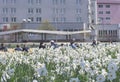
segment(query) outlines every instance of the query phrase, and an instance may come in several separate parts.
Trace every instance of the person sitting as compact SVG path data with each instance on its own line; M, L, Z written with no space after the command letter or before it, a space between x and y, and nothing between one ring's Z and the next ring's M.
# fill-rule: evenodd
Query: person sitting
M7 51L7 49L2 42L0 46L0 51Z
M43 42L40 42L39 49L43 48L44 50L45 46L44 44L43 46Z
M74 43L73 41L69 43L71 44L68 46L70 46L74 49L78 48L77 47Z
M51 40L50 43L50 47L53 47L53 49L58 48L58 45L53 41L55 40Z
M22 51L22 48L18 45L16 45L15 51Z
M23 51L24 51L28 52L29 48L27 47L25 46L27 45L23 45L22 50Z

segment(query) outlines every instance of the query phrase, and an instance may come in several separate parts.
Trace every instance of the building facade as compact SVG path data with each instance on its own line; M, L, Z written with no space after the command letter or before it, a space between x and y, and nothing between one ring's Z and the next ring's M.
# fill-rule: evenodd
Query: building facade
M14 29L21 28L34 29L38 29L40 24L41 24L46 21L47 21L53 25L57 30L70 31L76 31L85 29L89 29L89 24L93 23L96 24L97 24L97 4L96 0L0 0L0 23L2 27L0 28L4 28L6 32L7 30L5 29L9 28L5 25L5 26L2 25L6 24L10 24L11 27L10 28ZM85 39L84 33L82 36L80 35L72 37L70 35L69 37L74 38L83 39L81 40ZM16 22L16 24L20 23L22 25L15 25ZM64 39L67 39L68 37L67 35ZM39 37L36 35L35 35L35 36ZM33 35L32 39L34 37ZM86 27L83 26L85 25ZM41 39L40 37L39 39ZM29 26L30 25L32 26Z
M98 14L98 22L101 24L119 24L120 22L120 0L97 0L97 4L98 12L97 10Z
M97 36L98 40L97 38L98 41L104 41L102 42L106 41L104 42L113 41L120 41L120 33L119 35L120 31L120 25L118 24L99 24L101 25L97 25L97 30L96 28L97 32Z
M39 23L46 20L52 22L79 22L88 23L88 17L90 12L88 12L89 8L91 12L91 7L89 7L92 2L93 2L92 6L93 5L94 6L93 9L95 7L94 2L96 2L96 0L0 0L0 23L19 23L25 21L31 21L29 22ZM96 18L93 19L96 21ZM97 14L94 12L93 12L93 13ZM29 19L31 20L28 20Z

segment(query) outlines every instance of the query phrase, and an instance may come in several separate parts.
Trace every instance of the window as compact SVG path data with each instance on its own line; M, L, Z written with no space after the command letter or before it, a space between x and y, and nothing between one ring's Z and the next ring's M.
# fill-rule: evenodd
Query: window
M103 37L107 36L107 30L103 30Z
M5 4L6 0L2 0L2 3Z
M33 14L34 13L33 8L28 8L28 12L29 14Z
M76 18L77 22L81 22L81 17L78 17Z
M117 37L117 30L113 30L113 37Z
M59 5L64 5L66 2L66 0L52 0L52 4L54 5L61 4Z
M58 22L58 17L53 17L53 21L56 22Z
M53 17L53 22L55 22L55 17Z
M36 0L37 5L38 4L41 4L41 0Z
M82 4L82 0L76 0L76 4Z
M65 17L61 17L61 22L65 22L66 20L66 18Z
M7 4L9 0L3 0L3 4Z
M99 37L103 36L102 35L102 31L100 29L99 31Z
M103 30L101 30L101 35L99 36L103 37Z
M110 17L106 17L106 20L110 20Z
M16 2L16 0L11 0L11 4L15 4Z
M109 30L109 36L112 36L113 34L113 30Z
M3 14L7 14L8 12L8 8L3 8Z
M110 8L110 5L106 5L106 8Z
M102 14L103 14L103 11L100 11L97 13Z
M105 36L107 36L107 30L105 30Z
M75 31L73 29L69 29L69 31Z
M11 17L11 22L16 22L16 17Z
M53 12L55 15L55 8L53 8Z
M11 8L11 14L17 13L16 12L16 8Z
M103 23L104 19L103 17L98 17L98 21L100 24Z
M59 13L59 9L57 8L53 8L53 13L56 14L54 13Z
M65 14L66 10L65 8L53 8L53 13L56 14L60 13L61 14Z
M3 22L8 22L8 17L3 17Z
M106 11L106 14L110 14L110 11Z
M59 9L57 8L56 7L55 13L59 13Z
M66 0L60 0L60 4L65 4L66 2Z
M97 18L102 21L105 19L102 17Z
M103 8L103 5L99 4L101 5L98 5L98 8Z
M79 14L81 13L81 9L76 9L76 13Z
M41 12L41 8L37 8L36 11L36 13L40 14Z
M117 33L118 34L116 29L115 32L115 37L117 37Z
M35 0L28 0L28 4L33 4L34 2L33 1Z
M37 22L41 22L41 17L37 17L36 20Z
M52 0L53 4L56 4L54 5L58 4L58 0Z
M64 9L66 8L61 8L60 11L61 14L64 14L66 10Z

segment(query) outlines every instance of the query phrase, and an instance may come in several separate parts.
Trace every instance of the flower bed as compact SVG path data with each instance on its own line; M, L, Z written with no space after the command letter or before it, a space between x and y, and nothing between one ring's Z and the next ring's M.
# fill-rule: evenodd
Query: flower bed
M29 53L23 52L4 52L0 53L0 76L1 80L0 82L120 82L120 44L101 44L97 46L94 47L89 44L83 44L76 49L72 49L71 47L67 46L60 47L55 49L49 48L43 49L33 48Z

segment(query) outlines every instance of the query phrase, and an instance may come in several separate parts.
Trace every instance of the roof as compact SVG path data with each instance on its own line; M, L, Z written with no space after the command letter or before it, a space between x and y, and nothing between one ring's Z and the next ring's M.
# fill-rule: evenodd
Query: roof
M41 30L27 29L20 29L18 30L14 30L8 31L0 32L0 35L5 35L10 34L23 32L34 33L40 33L38 34L43 33L52 34L63 35L67 35L78 34L82 33L91 32L91 30L75 31L72 32L68 31L70 32L66 31L51 31L45 30Z
M120 0L97 0L97 4L120 4Z

